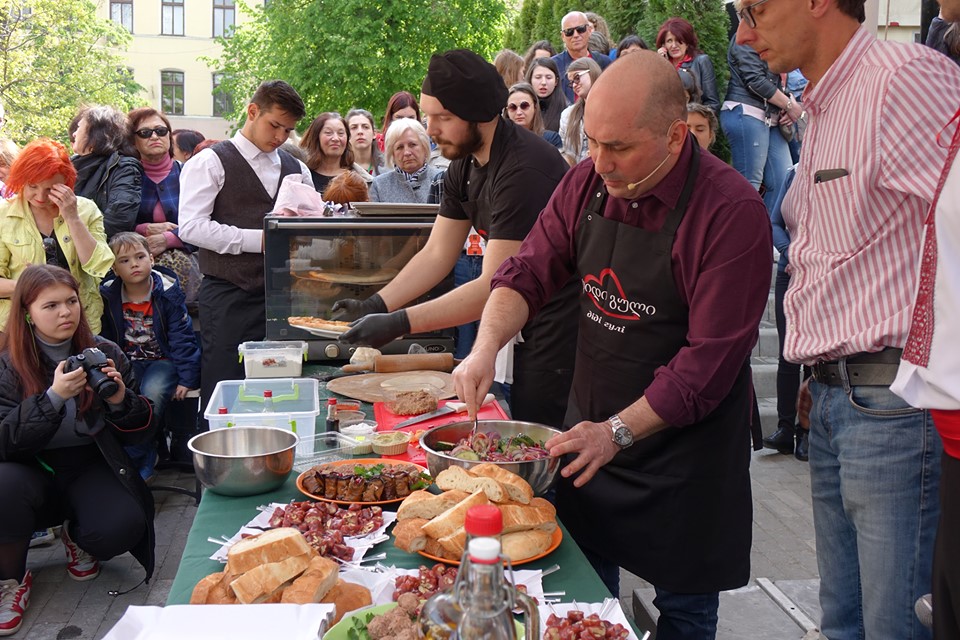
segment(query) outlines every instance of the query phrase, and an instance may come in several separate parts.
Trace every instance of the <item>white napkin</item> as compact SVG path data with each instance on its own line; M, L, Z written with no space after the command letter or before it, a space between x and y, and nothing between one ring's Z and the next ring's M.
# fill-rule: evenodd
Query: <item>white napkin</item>
M355 579L353 573L342 573L341 578L350 582L361 584L370 590L374 606L393 602L393 594L396 578L402 575L419 576L419 569L402 569L394 567L388 567L384 573L374 573L363 571L354 572L365 576L357 575ZM529 596L536 598L539 602L543 602L544 596L542 581L542 572L538 570L514 570L514 584L525 585Z
M607 598L601 603L560 603L549 605L543 605L539 607L540 616L541 636L545 634L547 620L552 613L560 617L565 617L570 610L578 610L583 612L585 617L596 612L603 619L614 624L618 623L624 626L630 633L629 640L638 640L636 635L620 605L619 600L612 598Z
M317 640L326 630L333 618L335 608L333 604L263 604L254 606L219 605L129 606L121 618L102 640L236 640L240 638L283 638L287 640Z
M268 510L263 511L245 525L235 534L214 554L209 558L226 564L228 548L245 536L257 535L263 532L260 528L255 527L267 528L272 515L276 507L286 507L288 503L271 503ZM382 515L384 524L376 530L364 536L345 537L346 544L355 549L353 561L357 562L362 559L368 550L374 546L389 539L385 532L388 526L396 520L396 512L383 511Z

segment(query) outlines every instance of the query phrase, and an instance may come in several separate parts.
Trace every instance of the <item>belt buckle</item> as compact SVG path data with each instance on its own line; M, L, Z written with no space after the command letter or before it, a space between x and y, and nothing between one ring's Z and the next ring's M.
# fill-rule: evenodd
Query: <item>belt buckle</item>
M827 384L826 362L822 360L814 364L811 369L812 375L815 381L822 384Z

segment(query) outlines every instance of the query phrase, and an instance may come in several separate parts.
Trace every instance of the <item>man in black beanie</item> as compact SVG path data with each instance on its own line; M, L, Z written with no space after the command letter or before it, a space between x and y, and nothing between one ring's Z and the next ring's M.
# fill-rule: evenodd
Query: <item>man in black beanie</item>
M556 149L541 137L500 116L507 100L507 90L495 67L470 50L459 49L432 56L419 103L428 120L427 131L451 163L444 178L441 207L427 244L386 287L366 300L341 299L333 306L342 319L363 318L341 337L342 342L378 347L402 335L451 327L478 320L489 295L491 278L503 261L515 254L568 167ZM577 323L577 283L573 279L524 327L515 351L511 400L511 417L560 427L563 420L572 374ZM486 242L481 276L439 298L407 308L401 308L433 288L453 269L472 226Z

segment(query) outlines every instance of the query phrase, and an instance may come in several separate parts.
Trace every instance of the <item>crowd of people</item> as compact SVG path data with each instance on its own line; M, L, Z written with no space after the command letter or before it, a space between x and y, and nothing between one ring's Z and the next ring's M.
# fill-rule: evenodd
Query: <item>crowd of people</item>
M491 62L466 49L433 55L419 93L395 92L379 125L366 108L320 113L296 136L307 110L295 89L281 80L264 81L250 99L242 127L228 140L206 140L196 131L173 129L167 115L146 106L124 114L109 106L84 106L66 127L74 154L54 140L0 141L0 507L0 636L18 631L32 591L27 551L60 527L72 579L94 579L103 561L130 550L151 578L154 560L153 503L148 488L160 456L187 460L186 441L203 424L164 420L173 405L198 389L204 407L218 381L244 377L236 346L266 335L262 223L286 177L318 191L325 200L438 204L439 212L426 244L388 285L366 298L341 298L331 308L335 318L353 321L342 342L377 347L407 334L459 326L455 386L472 413L497 376L498 357L512 344L509 393L511 416L563 428L546 446L564 460L555 498L559 515L613 594L623 567L655 585L659 639L715 637L720 593L749 581L752 516L749 444L761 446L749 360L768 295L774 246L779 253L774 298L780 347L777 431L761 443L810 462L824 637L930 637L913 612L914 601L932 591L937 638L960 638L960 513L955 503L960 484L960 390L948 330L960 308L955 275L957 167L960 67L931 48L879 42L863 28L863 0L744 0L726 56L732 77L723 96L691 21L673 16L658 29L653 49L632 33L614 45L602 16L573 10L560 19L560 52L544 39L522 54L504 49ZM459 286L436 299L414 304L453 271ZM730 145L730 165L710 153L720 127ZM944 24L960 19L958 0L941 0Z

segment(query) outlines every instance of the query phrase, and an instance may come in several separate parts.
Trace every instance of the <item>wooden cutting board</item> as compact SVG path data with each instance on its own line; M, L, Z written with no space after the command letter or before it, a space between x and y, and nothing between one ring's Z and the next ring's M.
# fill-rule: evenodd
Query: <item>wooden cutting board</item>
M351 375L333 379L327 383L327 389L335 393L354 399L371 403L388 401L385 392L390 386L398 384L408 384L427 383L442 389L441 398L450 398L455 396L455 392L451 373L432 371L408 371L395 373L376 373Z

